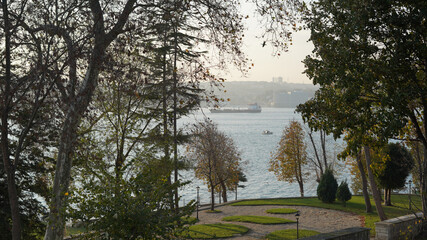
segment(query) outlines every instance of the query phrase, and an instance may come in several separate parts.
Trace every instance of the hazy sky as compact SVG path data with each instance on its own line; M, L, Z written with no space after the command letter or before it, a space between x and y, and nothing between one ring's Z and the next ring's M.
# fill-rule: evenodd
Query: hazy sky
M245 34L246 35L244 50L245 52L254 64L247 77L243 77L242 74L237 71L232 70L230 76L226 77L228 81L272 81L272 78L281 76L285 82L312 84L311 82L303 72L304 70L304 65L301 61L314 50L311 42L307 42L309 38L310 33L306 30L294 33L293 36L293 45L289 46L289 51L282 53L280 57L272 56L273 50L268 44L263 48L261 39L256 39L255 35L260 33L261 26L258 25L256 19L253 14L249 14L250 18L246 27L248 28ZM248 11L249 7L242 11Z

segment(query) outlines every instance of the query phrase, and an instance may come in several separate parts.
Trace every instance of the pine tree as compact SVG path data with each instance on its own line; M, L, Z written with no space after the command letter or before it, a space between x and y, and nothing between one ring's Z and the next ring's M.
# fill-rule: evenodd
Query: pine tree
M331 169L327 169L324 173L321 178L317 189L317 193L318 197L322 202L327 203L332 203L335 201L338 185L336 180Z
M339 201L343 202L344 206L346 206L346 202L350 200L352 196L352 195L349 189L348 185L346 181L343 181L339 186L336 193L336 197Z

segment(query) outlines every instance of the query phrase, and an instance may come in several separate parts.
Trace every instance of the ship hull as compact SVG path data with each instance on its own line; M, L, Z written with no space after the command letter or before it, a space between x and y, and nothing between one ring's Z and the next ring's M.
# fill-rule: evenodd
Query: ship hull
M250 109L210 109L210 112L213 113L260 113L261 111L261 109L252 110Z

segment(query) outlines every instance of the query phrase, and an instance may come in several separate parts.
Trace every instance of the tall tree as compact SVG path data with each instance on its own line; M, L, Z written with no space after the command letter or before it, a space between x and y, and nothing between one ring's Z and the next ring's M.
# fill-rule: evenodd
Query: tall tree
M359 194L361 190L365 203L365 209L367 213L372 213L372 207L368 190L368 183L366 175L366 166L362 160L362 154L360 151L355 155L357 156L349 156L347 161L350 166L351 166L351 170L350 170L353 177L352 189L355 194Z
M291 183L295 181L299 184L300 191L301 197L304 197L304 185L305 177L309 174L306 172L304 172L303 168L307 163L307 156L305 140L305 134L300 123L294 120L290 122L288 126L285 129L282 136L277 150L273 157L270 161L270 166L269 171L275 172L274 173L278 179L278 180L290 182Z
M374 172L380 186L384 188L384 204L387 206L391 206L391 190L395 189L399 189L404 187L406 183L406 179L409 175L410 171L414 165L414 162L408 150L402 146L396 143L389 143L384 147L380 149L375 155L376 160L373 164Z
M108 47L117 37L121 33L126 22L134 8L136 0L132 0L126 1L118 14L112 14L118 17L110 29L107 28L104 15L108 15L98 0L90 0L86 6L92 16L91 23L91 27L92 31L87 33L93 40L85 74L80 86L77 85L76 66L75 64L77 60L72 51L73 43L70 43L69 55L70 79L71 88L76 92L71 92L66 106L65 115L61 131L58 149L58 154L52 195L53 195L50 205L50 211L48 224L44 240L63 239L65 222L64 211L66 203L71 171L74 146L77 138L77 132L79 123L90 102L97 85L100 69L104 60L105 52ZM57 28L55 33L65 38L68 29Z
M214 195L215 191L221 189L223 193L230 189L234 189L236 182L238 182L242 169L241 168L241 158L233 142L233 140L218 130L216 125L210 119L205 119L205 120L194 125L192 129L192 139L187 148L187 154L188 158L195 162L195 173L196 177L206 182L211 193L211 210L214 210L214 203L215 199Z
M104 62L105 53L111 43L124 31L147 25L152 20L147 17L146 13L162 5L162 1L138 1L134 0L114 2L93 0L87 1L48 1L42 2L29 0L14 2L18 4L28 2L24 12L25 21L21 21L21 14L15 14L11 15L19 26L27 32L28 36L20 35L21 40L32 41L22 46L30 46L35 48L27 52L19 52L21 58L16 62L26 68L31 61L25 61L25 56L32 56L38 59L40 53L42 57L35 66L40 67L55 83L57 102L63 118L60 122L63 126L58 140L56 170L52 196L49 206L51 211L45 238L50 239L62 239L64 221L63 210L66 204L72 161L72 155L77 137L77 130L83 114L87 110L93 94L97 86L99 73ZM245 68L246 59L240 49L242 41L242 21L244 17L239 14L238 9L240 1L196 1L180 1L193 16L191 21L199 24L203 37L212 40L212 44L218 49L220 60L218 65L224 67L230 62L234 62L241 69ZM286 49L283 39L289 40L290 34L286 27L294 25L293 12L299 11L299 1L262 1L254 0L265 19L272 20L267 22L265 31L270 36L266 39L276 43L277 48ZM205 66L198 65L198 78L212 78L212 75ZM125 27L128 17L132 17L132 22ZM3 0L1 5L7 9L7 1ZM41 37L46 38L46 42L39 42ZM138 19L143 21L132 24ZM133 16L129 16L133 12L137 13ZM47 57L50 61L43 61Z
M387 142L388 138L398 136L402 128L410 120L417 132L417 137L426 147L427 143L425 133L415 119L419 116L425 115L426 97L425 53L427 48L425 44L426 34L426 27L424 23L426 3L417 1L332 1L319 1L313 4L312 15L307 19L309 27L312 31L311 38L315 46L314 54L306 58L305 63L307 67L306 72L313 81L321 86L315 97L311 102L300 109L304 114L307 121L315 122L316 117L328 131L333 132L335 136L341 135L344 130L351 130L351 134L373 136L377 138L372 141L360 141L361 145L372 145L374 141ZM427 212L427 198L423 197L423 209ZM377 206L380 198L373 192ZM421 188L427 187L424 183ZM381 220L386 216L380 216Z
M51 110L50 104L54 104L52 100L54 80L58 76L58 72L51 71L41 66L51 64L55 57L54 51L50 47L53 41L47 36L40 36L30 30L25 23L25 14L28 7L27 1L15 2L2 1L2 18L1 27L4 31L0 35L6 45L0 47L2 53L1 61L4 68L0 69L1 78L0 87L1 140L0 141L3 164L1 177L6 176L7 195L9 203L12 227L12 239L20 239L27 236L31 227L27 225L29 220L29 215L40 211L44 207L36 200L28 199L23 192L27 190L30 196L36 192L34 186L38 179L27 177L32 174L43 176L46 169L44 167L36 168L34 164L44 165L40 161L50 153L46 149L47 137L55 132L55 125L47 122L45 114ZM49 116L53 124L56 116L53 113ZM42 44L47 45L47 49L42 50ZM37 223L40 216L33 216ZM38 129L44 132L37 133ZM10 219L4 223L9 224ZM30 156L32 151L35 156ZM21 225L25 220L25 226ZM39 227L33 227L36 231ZM44 147L45 152L41 153Z
M160 154L153 146L157 143L152 139L156 134L156 115L153 109L156 105L161 108L161 100L158 96L145 86L144 75L140 73L145 71L146 63L143 56L134 53L131 62L127 53L121 50L122 44L116 42L108 53L107 64L100 76L102 80L91 107L97 110L92 113L95 117L88 117L79 130L85 134L80 136L75 160L72 198L72 216L74 220L80 220L92 232L87 237L93 238L100 237L107 233L110 238L137 239L142 238L146 239L159 238L170 239L182 226L181 217L189 215L193 209L191 204L173 212L173 204L170 200L172 191L182 185L178 182L171 184L166 180L170 175L170 171L159 158ZM125 41L131 34L126 32L123 37L119 37L119 41Z

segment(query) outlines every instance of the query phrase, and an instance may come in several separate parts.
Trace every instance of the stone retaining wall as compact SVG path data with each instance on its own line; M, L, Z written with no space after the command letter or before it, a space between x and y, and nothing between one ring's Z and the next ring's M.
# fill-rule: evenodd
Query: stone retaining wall
M310 240L369 240L370 238L370 228L356 227L352 227L354 228L349 228L336 231L328 233L324 233L320 234L310 237L305 238L301 238L299 239Z
M405 239L410 239L414 236L416 236L422 232L422 219L423 215L420 211L419 213L407 215L375 223L376 233L376 240L384 240Z

